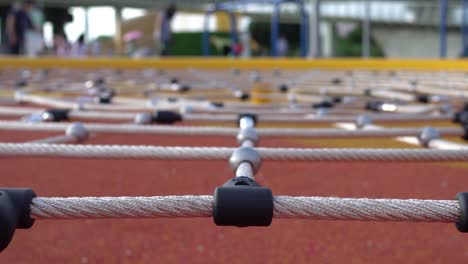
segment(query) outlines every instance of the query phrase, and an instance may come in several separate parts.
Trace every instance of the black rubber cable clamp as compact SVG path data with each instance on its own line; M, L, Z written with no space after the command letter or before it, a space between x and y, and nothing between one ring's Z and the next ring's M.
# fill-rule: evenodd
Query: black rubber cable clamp
M468 233L468 192L461 192L456 195L456 200L458 200L460 204L460 215L459 220L455 223L457 230L463 233Z
M431 99L431 96L430 95L422 94L421 95L417 95L416 97L416 101L420 103L424 103L425 104L430 103Z
M322 101L318 103L312 104L312 108L316 109L325 108L330 109L328 108L333 108L334 106L333 102L325 100L326 101Z
M28 86L28 81L24 79L20 79L22 80L18 80L16 83L16 87L24 87Z
M176 122L182 121L182 117L179 113L170 111L157 111L153 114L152 118L152 122L154 123L161 124L172 124Z
M367 96L372 96L372 90L370 89L365 89L364 91L364 95Z
M243 92L245 93L242 93L239 97L240 100L242 101L246 101L250 99L251 97L249 93Z
M101 93L94 98L94 102L100 104L111 104L112 102L112 97L113 99L112 93L108 92L104 92L102 93Z
M281 84L279 87L279 91L282 93L287 93L289 90L289 86L286 84Z
M184 84L180 86L180 88L179 92L181 93L185 93L190 91L191 90L191 86L187 84Z
M211 102L211 105L216 108L222 108L224 107L224 103L222 102Z
M463 126L462 127L464 132L462 136L460 137L463 139L467 141L468 141L468 124L466 123L461 125Z
M366 103L365 108L367 110L378 112L382 111L382 106L384 103L380 101L370 101Z
M454 123L460 123L460 112L455 112L453 116L452 121Z
M260 186L255 180L248 177L236 177L226 182L223 186L216 188L214 195L213 218L216 225L221 226L234 226L238 227L261 226L270 226L273 216L273 195L271 189Z
M69 114L70 110L68 109L48 109L42 114L44 121L48 121L57 122L65 121L69 120Z
M334 96L333 98L332 96L332 102L336 104L338 103L342 103L343 101L343 97L338 96Z
M35 220L30 218L30 208L32 200L36 195L32 189L20 189L0 188L0 252L4 250L10 243L14 235L15 229L28 229L32 227Z
M468 111L464 110L459 112L458 112L454 114L453 121L454 123L467 124L468 122Z

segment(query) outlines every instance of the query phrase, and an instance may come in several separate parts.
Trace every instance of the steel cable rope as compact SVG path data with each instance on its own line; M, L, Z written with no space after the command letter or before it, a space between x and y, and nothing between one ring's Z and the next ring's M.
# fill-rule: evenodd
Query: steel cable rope
M293 218L323 220L348 220L371 221L405 221L428 222L456 222L460 216L460 206L457 200L377 199L366 199L326 197L306 197L274 196L274 218ZM44 198L40 197L32 199L31 210L31 217L38 219L115 218L146 218L169 217L210 217L212 214L213 196L197 196L189 195L185 196L126 197L98 197Z

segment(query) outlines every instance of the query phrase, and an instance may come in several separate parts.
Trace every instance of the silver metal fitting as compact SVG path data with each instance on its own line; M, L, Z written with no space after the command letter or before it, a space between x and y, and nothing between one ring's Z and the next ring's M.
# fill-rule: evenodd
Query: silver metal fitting
M193 107L191 105L185 104L181 106L179 111L180 111L181 114L188 114L193 113Z
M243 116L239 121L239 125L240 129L244 129L253 128L255 127L255 122L252 118L248 116Z
M356 120L355 125L358 129L362 129L366 126L372 124L372 121L370 117L366 115L359 115Z
M290 93L289 93L287 97L289 103L292 104L297 104L298 102L298 100L296 94Z
M439 139L440 138L440 134L438 130L432 127L424 127L422 130L421 134L419 135L418 139L421 145L425 147L428 147L430 141L435 139Z
M14 100L16 103L20 103L24 102L24 99L23 99L26 94L26 92L22 91L15 91L14 96Z
M43 122L52 122L54 119L54 115L51 113L47 111L46 111L42 113L41 116Z
M149 113L139 113L135 115L134 122L136 124L143 125L150 124L152 121L152 115Z
M28 115L24 117L21 119L23 122L34 123L41 122L43 121L42 117L42 113L35 113Z
M259 73L260 72L254 71L253 70L250 74L250 78L251 82L258 83L262 81L261 77Z
M257 132L256 129L252 128L245 128L240 130L237 136L237 140L240 145L244 144L242 143L248 140L255 144L253 145L255 146L257 145L259 141L259 137Z
M73 105L73 109L77 110L78 111L82 111L86 110L85 103L83 102L77 102L77 103Z
M229 160L229 163L232 169L236 172L238 166L243 162L247 162L251 164L254 174L257 173L261 166L261 158L259 154L255 149L248 147L243 147L236 149L232 154Z
M446 114L448 115L453 114L454 111L452 106L449 104L442 104L439 109L439 112L442 114Z
M181 85L178 83L172 83L171 85L170 83L170 87L169 85L171 91L179 92L181 89Z
M83 141L87 139L89 135L89 133L83 124L79 122L75 122L67 127L65 134L68 136L71 136L76 138L79 142Z
M322 117L327 115L329 111L328 109L323 108L319 108L318 110L317 108L316 114L317 116Z

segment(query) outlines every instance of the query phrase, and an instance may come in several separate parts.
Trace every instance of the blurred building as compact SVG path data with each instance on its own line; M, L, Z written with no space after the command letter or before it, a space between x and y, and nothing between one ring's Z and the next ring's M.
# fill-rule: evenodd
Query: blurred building
M310 57L362 56L409 57L457 57L463 52L463 42L461 35L464 23L463 2L468 6L468 0L453 1L443 0L386 0L382 1L370 0L304 0L307 13L310 15L309 24L309 46L308 53ZM46 38L50 39L55 32L67 32L72 41L83 32L89 41L100 37L107 48L121 54L124 50L123 34L136 29L144 33L137 45L151 46L154 14L172 2L177 4L181 14L174 23L185 32L200 32L204 21L204 12L214 4L229 2L218 0L179 1L161 0L38 0L39 4L43 7L46 22L45 27ZM248 40L258 38L256 45L269 45L261 43L260 31L252 35L250 24L257 23L256 29L262 28L257 24L270 22L273 6L269 0L255 1L238 0L246 2L234 11L239 18L237 27L243 39ZM291 25L289 41L294 44L297 33L293 26L299 23L297 7L293 0L281 5L280 23ZM229 32L228 18L221 13L209 18L210 30ZM0 12L2 35L4 31L5 19L12 1L0 0ZM104 28L103 35L95 30ZM262 34L269 34L267 29Z

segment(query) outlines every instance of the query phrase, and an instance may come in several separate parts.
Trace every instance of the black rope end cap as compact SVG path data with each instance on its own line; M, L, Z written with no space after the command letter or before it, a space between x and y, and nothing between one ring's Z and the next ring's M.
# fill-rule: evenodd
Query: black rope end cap
M461 137L463 140L468 141L468 125L467 123L463 123L465 124L462 124L463 131L464 131L462 136Z
M112 102L113 97L112 93L102 93L100 94L94 98L94 102L98 104L111 104Z
M458 112L454 114L452 122L453 121L455 123L459 123L463 125L468 123L468 111L464 110L459 112Z
M364 90L363 94L366 96L372 96L372 90L368 88Z
M430 103L431 99L430 95L425 94L421 94L416 96L416 101L420 103L426 104Z
M289 86L286 84L284 83L280 85L279 88L278 88L281 93L287 93L289 90Z
M184 84L180 86L180 88L179 92L182 93L186 93L190 91L191 90L191 86L187 84Z
M271 224L273 216L273 196L272 191L268 188L262 187L252 179L247 177L237 177L230 180L220 187L216 188L214 195L213 218L216 225L221 226L234 226L238 227L261 226L268 226Z
M339 96L335 96L331 98L333 103L338 104L338 103L342 103L343 101L343 97Z
M16 83L16 87L27 87L28 85L28 81L24 79L20 79L22 80L18 80Z
M245 92L241 93L243 94L240 94L239 98L241 101L245 101L250 100L251 97L249 93Z
M69 120L69 114L70 110L68 109L63 109L51 108L53 109L49 109L44 112L43 111L42 117L43 121L47 121L58 122L65 121Z
M335 85L341 85L342 84L342 80L339 78L333 78L331 81L332 84Z
M211 105L216 108L222 108L224 107L224 103L222 102L211 102Z
M28 229L32 227L35 220L30 218L30 207L32 200L36 195L32 189L20 189L0 188L0 252L4 250L10 243L16 229Z
M456 195L456 199L459 201L460 207L460 215L459 219L455 224L457 230L463 233L468 233L468 192L461 192Z
M452 118L452 122L455 123L460 123L460 112L455 112Z
M468 102L465 102L462 110L458 112L455 112L453 118L452 117L452 122L456 123L460 123L463 124L468 123Z
M162 124L172 124L179 121L182 121L182 115L176 112L170 111L157 111L153 114L152 121L153 123Z
M382 110L382 105L385 104L381 101L368 101L365 106L365 109L370 111L379 112Z
M96 79L92 81L94 87L101 86L105 84L106 82L104 78L103 77L100 77L96 78Z
M329 109L334 107L334 106L333 102L325 100L326 101L320 101L322 102L312 104L312 108L316 109L325 108Z

